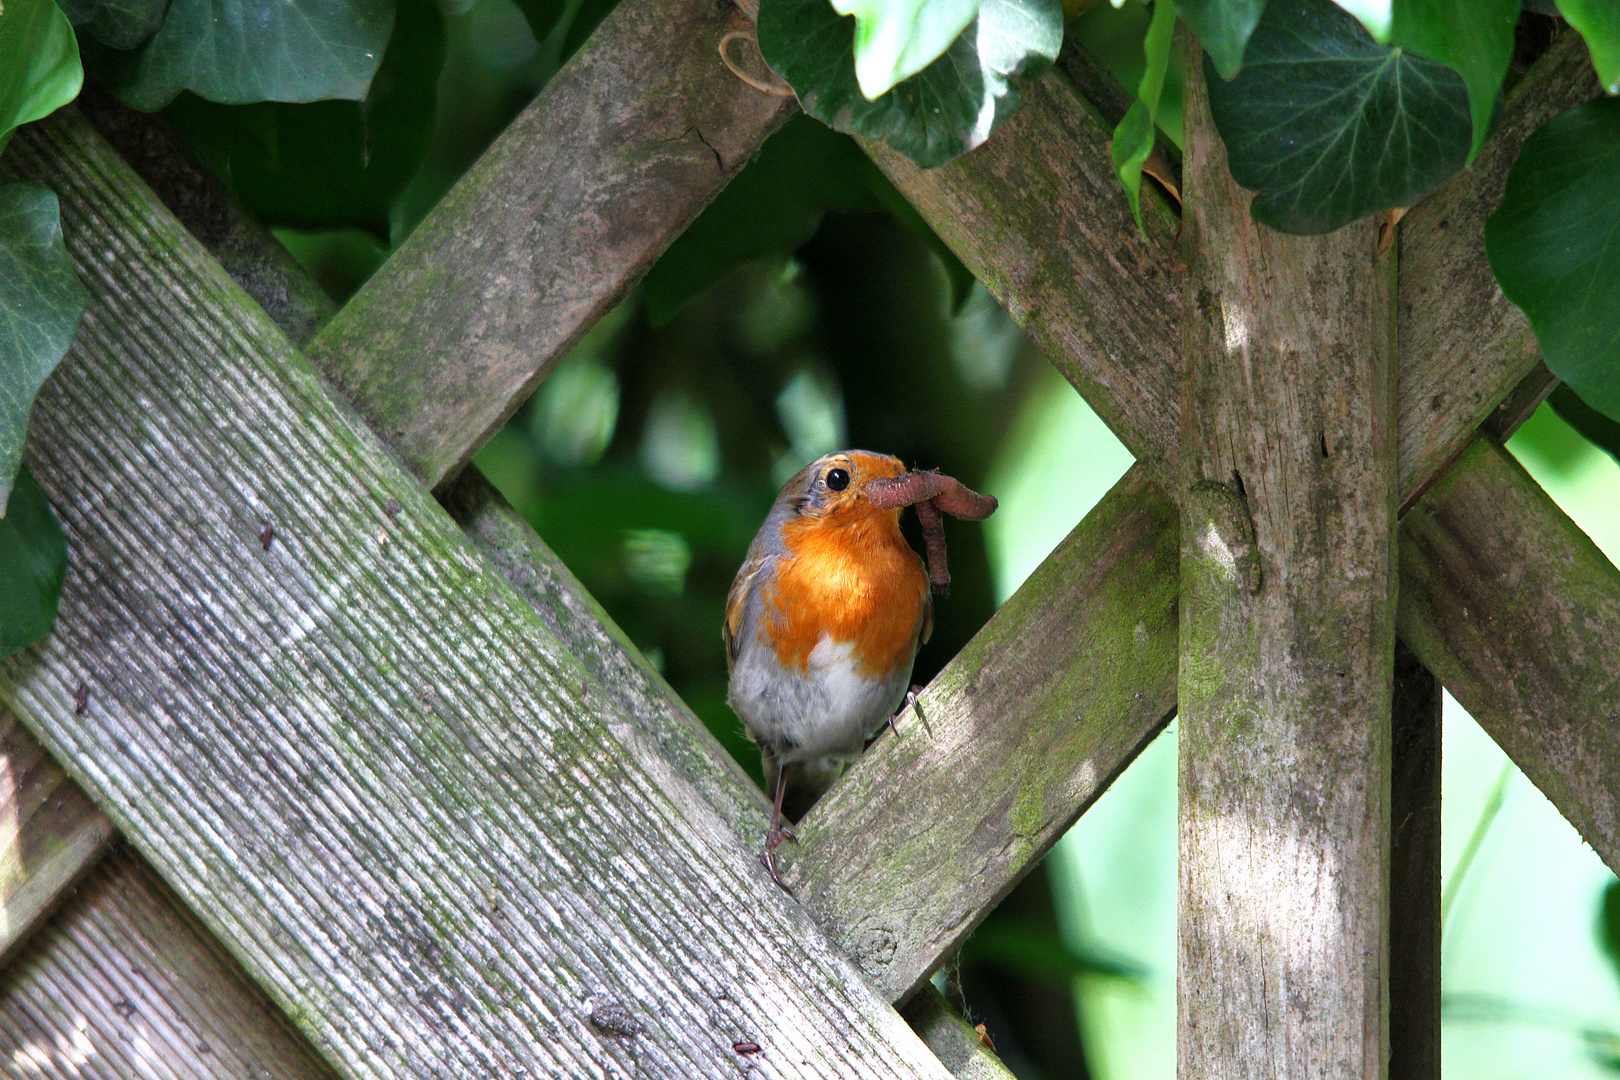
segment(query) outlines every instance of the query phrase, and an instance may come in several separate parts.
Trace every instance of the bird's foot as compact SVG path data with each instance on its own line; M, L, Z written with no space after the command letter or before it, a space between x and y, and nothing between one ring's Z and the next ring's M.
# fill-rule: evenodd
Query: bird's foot
M887 718L888 725L892 733L898 735L896 721L905 714L907 710L915 707L924 688L919 685L912 685L908 691L905 698L900 707L895 713Z
M775 852L787 840L797 841L797 837L789 827L778 824L767 831L760 857L762 863L776 884L791 895L792 891L781 876L776 865Z

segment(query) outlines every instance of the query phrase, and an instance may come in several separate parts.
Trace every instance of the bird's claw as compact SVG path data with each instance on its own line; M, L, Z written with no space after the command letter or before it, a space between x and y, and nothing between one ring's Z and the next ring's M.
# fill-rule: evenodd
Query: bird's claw
M775 859L775 853L784 841L792 840L797 844L797 837L789 827L777 824L766 833L763 849L760 856L761 863L767 870L773 881L780 887L791 895L792 891L779 873Z
M898 729L895 722L909 710L916 706L923 688L917 685L912 685L908 691L904 700L898 710L887 718L887 724L892 733L898 736Z

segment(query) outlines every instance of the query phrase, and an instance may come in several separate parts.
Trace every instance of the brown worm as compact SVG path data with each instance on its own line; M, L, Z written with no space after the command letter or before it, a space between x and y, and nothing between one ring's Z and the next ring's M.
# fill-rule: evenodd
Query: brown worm
M892 508L918 504L931 499L939 509L956 517L971 520L982 520L991 515L997 507L997 499L972 491L953 478L934 471L912 471L896 477L871 481L867 486L867 495L872 504L880 508Z
M880 508L915 506L924 537L930 583L934 594L943 597L949 594L950 575L947 562L942 511L958 518L981 520L988 517L997 507L997 499L972 491L953 478L934 471L912 471L897 477L872 481L867 486L867 496L872 504Z

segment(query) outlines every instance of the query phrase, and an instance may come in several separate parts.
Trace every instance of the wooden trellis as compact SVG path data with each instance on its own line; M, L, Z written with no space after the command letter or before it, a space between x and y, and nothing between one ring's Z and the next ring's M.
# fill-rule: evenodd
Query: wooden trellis
M464 463L480 443L792 111L731 77L713 44L744 17L698 0L627 0L359 295L329 322L314 288L142 122L96 101L16 133L0 176L46 181L60 194L69 252L94 297L74 349L38 401L27 460L61 512L74 555L56 631L41 647L0 665L1 716L0 893L0 1072L11 1075L223 1077L1006 1075L928 987L926 977L1169 720L1180 692L1192 736L1184 746L1183 840L1269 837L1269 891L1242 892L1184 849L1182 1038L1184 1075L1375 1076L1438 1076L1433 671L1613 867L1620 867L1620 575L1495 444L1551 388L1526 325L1490 281L1479 234L1521 140L1552 114L1598 93L1579 39L1566 35L1520 83L1480 161L1406 216L1396 254L1379 256L1371 226L1312 240L1243 237L1243 209L1208 150L1193 87L1186 273L1170 265L1173 213L1146 197L1147 241L1138 236L1107 164L1107 127L1058 74L1030 89L1024 107L985 148L926 173L873 145L876 161L1125 441L1139 462L927 690L920 730L881 740L804 823L783 896L754 864L763 799L541 542ZM1288 520L1270 466L1329 486L1305 493L1319 506L1356 498L1340 578L1361 576L1359 643L1265 660L1343 713L1335 730L1309 729L1248 671L1247 645L1206 620L1279 618L1267 604L1288 597L1295 628L1347 602L1272 571L1256 593L1192 580L1215 535L1239 568L1273 559ZM1266 394L1217 368L1232 298L1249 297L1254 350L1287 350L1287 314L1253 282L1271 259L1330 266L1359 294L1359 330L1322 329L1324 345L1367 344L1352 368L1298 372L1338 383L1333 438L1317 414L1220 437ZM1333 920L1312 919L1290 866L1335 902ZM1320 693L1340 647L1357 667L1351 692ZM1233 704L1253 712L1266 738L1233 745ZM1320 788L1328 816L1288 812L1291 789ZM1409 649L1390 713L1391 623ZM1300 756L1278 771L1267 749L1291 740ZM1248 798L1209 801L1211 776ZM96 865L116 825L129 843Z

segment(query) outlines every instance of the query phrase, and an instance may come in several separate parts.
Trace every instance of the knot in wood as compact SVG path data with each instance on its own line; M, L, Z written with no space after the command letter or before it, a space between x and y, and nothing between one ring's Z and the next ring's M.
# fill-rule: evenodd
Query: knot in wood
M873 927L869 926L862 929L858 939L857 950L858 957L864 965L880 967L891 963L898 949L897 937L891 929L884 927Z
M607 994L595 992L585 1000L589 1010L588 1017L592 1025L605 1034L632 1038L645 1030L626 1007Z

